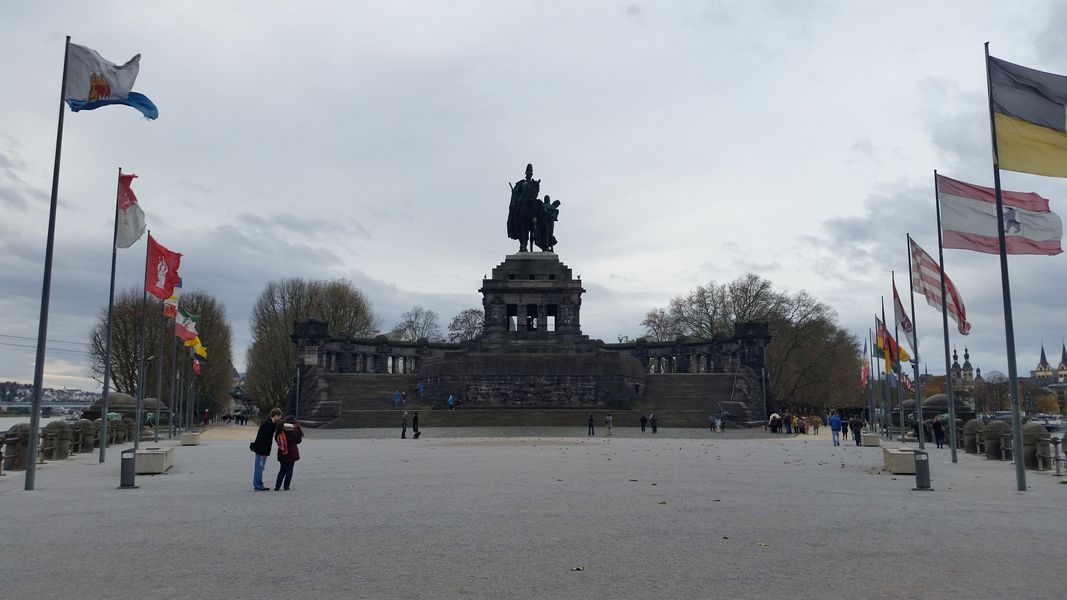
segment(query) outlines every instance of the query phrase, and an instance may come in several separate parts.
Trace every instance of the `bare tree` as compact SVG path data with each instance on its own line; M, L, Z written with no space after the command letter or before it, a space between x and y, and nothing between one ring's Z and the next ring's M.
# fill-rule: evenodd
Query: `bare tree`
M453 318L448 327L449 332L448 341L455 343L472 340L476 337L481 334L484 328L484 310L476 308L470 308L462 311Z
M369 302L361 291L356 289L347 280L307 281L297 277L268 283L253 307L251 321L252 342L247 352L246 390L250 398L254 398L261 409L284 405L295 374L295 348L291 338L294 323L314 318L327 322L329 335L342 334L357 337L369 337L376 332L376 320Z
M389 334L390 339L413 342L424 338L430 341L443 341L438 315L434 310L426 309L419 305L415 305L401 316L400 320Z
M197 331L202 343L208 350L208 359L202 363L197 389L202 406L210 408L224 404L233 385L231 330L222 305L213 297L200 292L186 291L180 299L183 310L198 315ZM133 395L137 394L142 304L143 291L137 287L118 292L114 303L109 388ZM145 304L145 335L144 350L146 358L145 397L155 397L161 361L162 375L161 396L166 405L173 407L170 386L176 359L178 369L189 369L188 351L173 334L174 326L172 319L162 320L162 303L150 295ZM90 335L90 366L93 378L102 383L106 350L107 307L104 307ZM162 356L158 356L161 333L164 341Z
M642 324L647 337L655 341L665 341L687 336L707 339L732 335L736 323L747 321L767 321L773 337L767 349L767 362L771 377L771 387L779 401L796 408L857 404L861 391L857 374L862 360L857 339L837 325L834 311L804 291L791 295L775 290L771 282L750 273L725 285L708 284L669 301L668 307L650 310Z

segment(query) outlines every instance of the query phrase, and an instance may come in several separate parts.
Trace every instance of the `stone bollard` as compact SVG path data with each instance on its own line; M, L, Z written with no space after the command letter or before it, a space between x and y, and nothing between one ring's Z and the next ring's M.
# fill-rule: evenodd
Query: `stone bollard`
M1061 442L1061 438L1057 437L1053 437L1051 441L1053 448L1053 457L1052 459L1055 464L1055 477L1061 477L1062 475L1060 454Z
M124 421L120 419L113 420L109 420L108 424L109 430L114 432L114 443L119 444L125 443L126 439L126 426Z
M81 453L91 453L95 445L95 435L92 421L85 419L80 419L76 425L80 439L80 445L79 449Z
M1051 436L1047 433L1037 436L1036 441L1036 465L1038 470L1050 470L1052 467L1051 463L1054 461L1054 457L1051 453Z
M103 447L107 447L113 444L114 436L113 430L111 428L109 422L106 432L106 437L100 433L103 429L103 422L101 418L93 420L99 445Z
M54 460L54 453L58 434L53 430L47 430L47 429L41 432L42 441L39 450L39 464L43 464L45 460Z
M14 470L14 466L17 453L18 436L10 433L8 433L3 440L4 444L3 461L3 470L9 471Z
M1037 446L1039 437L1047 437L1048 431L1041 425L1037 423L1027 423L1021 427L1023 443L1023 457L1025 468L1034 470L1038 469L1038 448Z
M14 471L26 469L26 457L28 450L28 446L30 427L29 423L20 423L11 427L8 432L8 436L6 442L5 461L11 461L5 465L6 470Z
M980 420L973 419L964 424L963 429L963 448L966 453L977 453L977 435L984 427Z
M70 448L73 437L73 433L69 424L62 421L54 421L47 424L44 429L48 433L53 434L53 438L50 444L46 444L46 446L51 446L52 450L47 458L51 460L64 460L68 458L70 453Z
M1002 435L1010 430L1010 425L1003 421L993 421L988 423L983 432L983 436L985 448L985 453L987 460L1002 460L1001 448Z
M73 438L73 433L69 425L64 422L56 422L63 427L58 428L58 435L55 453L56 460L64 460L69 458L71 445Z

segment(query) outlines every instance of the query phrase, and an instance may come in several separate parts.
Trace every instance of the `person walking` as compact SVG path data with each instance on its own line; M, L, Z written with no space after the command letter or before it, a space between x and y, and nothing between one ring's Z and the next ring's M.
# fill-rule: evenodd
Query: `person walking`
M605 418L605 423L607 431L607 436L612 436L613 418L609 413Z
M862 434L862 430L865 425L864 420L857 414L852 417L849 421L849 428L851 429L854 441L856 446L861 446Z
M280 465L280 469L276 479L274 491L279 491L280 487L288 492L290 488L295 462L300 459L298 446L302 440L302 430L294 416L290 415L277 425L275 436L275 440L278 449L277 456Z
M831 431L832 440L833 446L840 446L841 422L841 417L834 411L829 418L829 424Z
M932 425L932 429L935 439L936 447L940 449L944 448L945 431L944 424L940 418L935 418Z
M450 394L447 400L447 404L448 410L452 411L453 410L455 409L455 400L454 395Z
M587 420L588 431L587 434L589 436L595 436L594 427L594 417L593 413L590 413Z
M641 432L646 432L646 427L648 420L648 418L643 414L642 414L639 419Z
M717 432L723 432L723 423L722 414L715 416L714 426Z
M408 415L407 411L403 411L401 419L402 430L401 439L406 439L406 433L408 425Z
M420 437L421 433L419 429L419 419L417 411L413 413L412 420L413 439L417 439Z
M651 432L654 434L657 433L657 429L658 421L656 415L652 412L649 417L649 424L651 428Z
M255 440L249 445L255 456L255 463L253 477L253 488L257 491L265 491L269 489L263 483L263 474L267 459L271 453L271 449L277 422L282 418L282 412L280 408L272 408L269 417L262 422L259 428Z

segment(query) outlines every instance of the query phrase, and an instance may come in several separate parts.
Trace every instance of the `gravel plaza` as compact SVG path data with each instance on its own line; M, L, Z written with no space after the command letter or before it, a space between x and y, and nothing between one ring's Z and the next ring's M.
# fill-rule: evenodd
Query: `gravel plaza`
M158 446L175 446L174 465L165 475L137 475L137 489L120 490L120 451L130 445L109 448L105 465L95 453L37 466L35 491L24 491L24 471L0 476L0 598L252 599L257 598L895 598L1060 598L1064 589L1062 562L1067 485L1047 472L1027 471L1028 492L1017 492L1012 464L960 453L958 465L929 445L933 491L914 491L915 477L884 472L881 447L832 446L828 435L772 435L759 431L662 430L655 435L616 425L613 436L586 437L583 424L573 428L425 429L421 440L402 440L394 429L307 430L290 492L252 491L253 456L247 448L256 428L215 426L205 431L197 447L163 439ZM264 480L271 487L279 466L272 456Z

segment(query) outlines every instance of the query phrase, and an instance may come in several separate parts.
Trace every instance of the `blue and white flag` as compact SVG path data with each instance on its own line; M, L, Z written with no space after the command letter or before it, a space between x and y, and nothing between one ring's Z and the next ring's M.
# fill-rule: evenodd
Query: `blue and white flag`
M67 70L65 85L65 99L72 111L90 110L112 104L123 104L137 109L148 119L158 118L158 110L152 101L142 94L131 91L139 71L139 54L130 59L126 64L119 66L104 59L96 51L84 46L68 43Z

